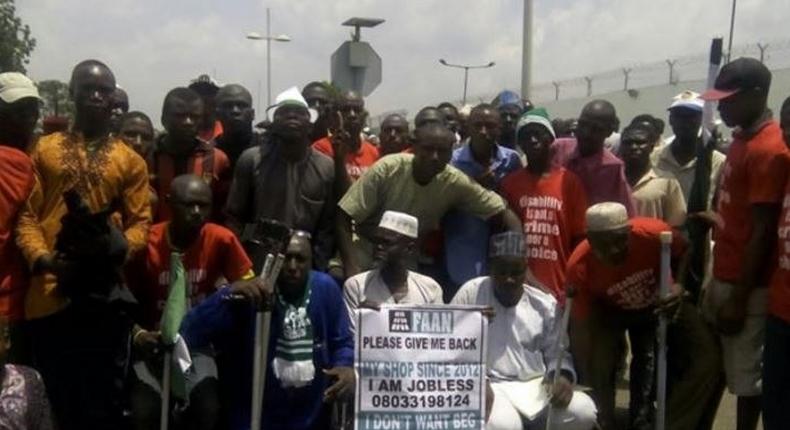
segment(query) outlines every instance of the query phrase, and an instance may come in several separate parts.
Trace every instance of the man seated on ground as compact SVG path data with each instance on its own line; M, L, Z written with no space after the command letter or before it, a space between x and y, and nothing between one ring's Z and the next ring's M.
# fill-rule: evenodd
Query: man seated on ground
M519 215L524 227L525 240L527 244L527 255L526 262L530 272L560 303L564 303L565 293L565 272L567 262L576 245L583 240L586 234L584 226L587 201L583 186L577 176L563 167L551 164L552 146L555 139L553 128L544 109L536 108L523 115L517 125L517 143L527 158L527 166L506 177L502 182L501 191L511 209Z
M629 221L625 207L618 203L606 202L591 206L586 213L587 239L576 248L569 260L566 280L567 288L576 290L577 296L574 304L570 331L572 351L580 378L580 383L593 387L592 395L599 409L599 421L604 429L614 429L615 379L618 354L613 354L624 332L628 332L631 348L629 429L652 429L654 417L653 397L655 376L656 310L675 309L683 294L682 279L672 287L670 297L658 303L656 299L660 277L661 253L660 232L672 231L670 226L659 220L647 218L635 218ZM682 273L679 262L685 253L685 240L677 233L673 231L672 256L676 273Z
M417 304L442 304L442 290L438 283L431 278L409 270L408 259L417 252L416 242L418 237L418 219L408 214L387 210L383 215L374 239L375 243L374 259L377 265L375 269L355 275L346 281L343 290L344 298L351 324L352 331L355 330L356 312L363 302L374 307L382 303Z
M409 123L401 114L390 114L382 121L380 129L380 145L379 150L381 156L403 152L409 152L411 146L409 128Z
M211 188L199 177L194 175L183 175L174 179L168 201L173 215L171 221L152 225L146 252L141 254L139 259L132 261L127 270L127 280L141 307L141 315L133 332L133 344L136 357L131 394L131 404L136 430L157 428L160 414L160 377L162 358L160 344L159 324L168 294L173 254L181 259L188 284L187 307L195 306L216 290L216 284L223 280L231 283L252 277L252 264L233 232L219 225L207 222L212 204ZM186 374L186 400L188 400L185 421L190 429L213 429L218 422L219 397L216 367L211 346L196 347L190 346L193 366Z
M413 154L397 154L388 156L377 163L358 181L354 183L340 202L337 220L339 246L347 278L369 268L372 249L370 241L383 213L389 209L410 214L420 219L420 234L437 230L441 218L451 209L457 209L485 219L492 219L511 230L521 232L521 223L499 195L480 186L462 172L448 164L455 135L442 125L429 124L417 130ZM352 243L351 228L352 219L356 224L357 241ZM409 267L416 267L416 260Z
M625 177L623 162L604 146L605 141L617 128L618 120L614 106L606 100L593 100L584 106L574 131L575 138L556 139L555 144L554 162L566 168L578 176L584 186L588 199L588 206L603 202L617 202L625 206L630 217L636 214L629 186Z
M451 303L462 305L479 305L491 307L494 314L489 325L487 368L494 396L493 405L486 430L512 429L535 428L544 428L549 409L547 408L531 421L521 416L498 382L515 381L527 381L543 375L547 384L552 379L557 360L561 361L561 373L556 384L551 387L552 429L568 429L591 430L596 424L596 406L586 394L573 391L575 376L570 355L563 346L556 350L558 336L565 337L565 333L559 333L561 314L556 300L551 295L525 283L526 263L526 248L522 234L507 232L492 236L489 252L491 275L474 279L464 284Z
M5 317L0 316L0 428L7 430L55 430L52 413L44 385L40 375L34 369L24 366L7 364L8 353L11 346L8 322Z
M656 142L660 137L652 124L641 122L636 122L626 127L621 134L620 155L625 164L625 175L632 190L632 194L638 216L660 219L673 227L679 227L683 225L686 215L686 204L682 190L677 180L669 175L661 174L653 168L650 157Z
M157 216L156 221L168 221L171 216L170 209L166 202L166 198L170 193L171 181L177 176L190 173L200 176L211 186L214 200L212 219L221 219L227 189L232 174L229 161L225 153L213 146L211 142L199 138L199 127L203 113L204 103L198 93L188 88L175 88L166 95L163 103L161 120L166 132L159 137L153 153L149 160L149 172L153 177L152 184L157 192L159 204L156 210Z
M285 253L285 260L273 294L256 283L248 283L242 288L223 288L191 311L182 324L182 333L190 345L220 343L234 361L232 368L222 375L235 389L227 393L232 430L249 429L255 322L254 307L230 299L236 294L241 294L254 304L272 303L271 334L267 358L262 427L268 430L301 430L329 428L327 404L347 398L353 390L354 383L353 358L353 341L340 289L327 274L310 270L312 256L309 234L297 231L291 237Z
M237 164L226 207L229 227L236 232L245 244L253 238L256 225L262 219L276 220L292 228L309 232L313 237L313 260L318 270L324 270L334 251L334 219L336 203L334 194L335 170L332 159L311 147L310 135L311 121L315 119L298 89L294 87L277 96L275 106L270 114L273 122L261 138L261 143L244 151Z

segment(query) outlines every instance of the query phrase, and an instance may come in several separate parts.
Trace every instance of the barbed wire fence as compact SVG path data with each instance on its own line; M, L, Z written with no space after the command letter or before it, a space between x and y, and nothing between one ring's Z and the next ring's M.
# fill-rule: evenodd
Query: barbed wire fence
M653 62L624 65L615 69L579 77L536 84L531 87L531 98L534 102L541 103L560 100L589 97L595 95L661 85L676 85L680 83L706 78L709 60L709 53L700 53L692 55L680 56ZM730 57L733 59L744 56L758 58L772 70L790 68L790 39L782 39L734 46ZM492 93L467 98L472 101L490 101L497 95Z

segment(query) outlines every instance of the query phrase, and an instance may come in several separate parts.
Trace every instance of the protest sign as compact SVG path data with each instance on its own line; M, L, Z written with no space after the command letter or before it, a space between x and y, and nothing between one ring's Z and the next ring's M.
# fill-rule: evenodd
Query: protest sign
M424 306L382 305L380 310L359 309L356 326L355 369L357 373L355 430L483 429L484 425L485 393L485 373L487 320L481 313L481 307L457 306Z

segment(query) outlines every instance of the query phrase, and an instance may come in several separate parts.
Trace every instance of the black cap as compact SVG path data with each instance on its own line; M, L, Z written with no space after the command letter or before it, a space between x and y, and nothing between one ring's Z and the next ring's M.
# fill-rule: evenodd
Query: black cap
M714 88L709 90L702 94L701 99L715 101L723 99L745 90L750 90L758 88L762 90L767 94L771 82L772 74L764 64L755 58L741 57L725 65L721 70L714 84Z

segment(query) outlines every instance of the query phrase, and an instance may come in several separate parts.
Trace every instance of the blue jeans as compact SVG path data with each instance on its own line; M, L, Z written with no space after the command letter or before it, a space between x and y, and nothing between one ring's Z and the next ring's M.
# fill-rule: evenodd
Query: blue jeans
M763 421L765 430L785 429L790 421L790 364L790 323L770 315L767 317L763 372Z

